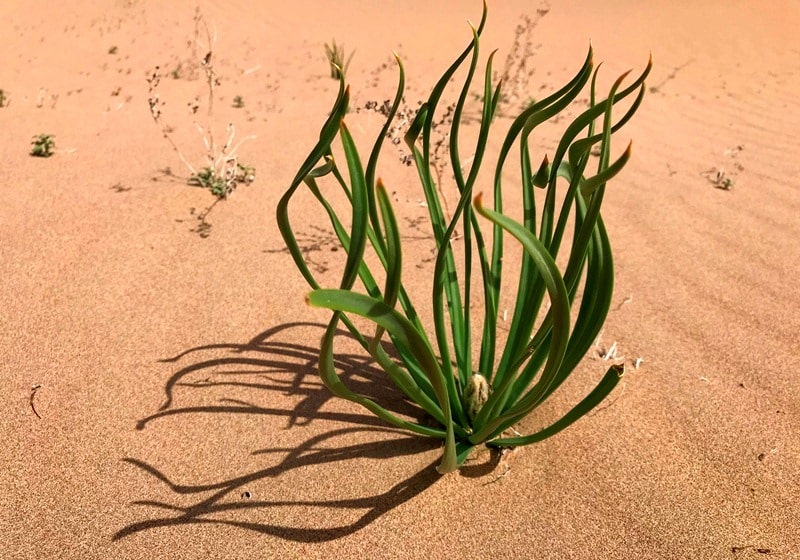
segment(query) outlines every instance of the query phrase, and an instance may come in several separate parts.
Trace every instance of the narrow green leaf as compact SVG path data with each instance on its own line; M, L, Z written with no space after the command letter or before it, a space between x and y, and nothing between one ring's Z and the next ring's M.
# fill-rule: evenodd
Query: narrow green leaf
M386 255L386 282L383 297L384 304L394 309L401 286L402 262L402 255L399 231L389 197L380 178L377 185L377 199L381 217L384 223L387 237L385 245ZM372 347L380 343L384 328L379 326L373 338Z
M506 438L500 438L487 442L487 445L494 447L513 447L531 444L548 438L563 430L588 413L607 397L616 386L624 372L624 366L612 365L595 389L563 417L552 425L536 433L526 436Z
M445 384L444 376L432 351L423 338L406 318L383 302L364 295L344 290L327 290L321 289L312 291L307 297L308 303L316 307L322 307L339 312L352 313L368 319L381 326L391 333L395 340L409 350L421 365L433 386L445 419L445 449L439 472L451 472L457 468L455 445L454 427L451 416L450 400Z
M369 212L369 200L366 182L357 149L343 120L340 124L340 134L348 166L352 190L352 227L350 237L351 245L347 255L347 259L340 287L347 290L353 286L357 277L359 266L362 262L367 240L367 220Z
M288 206L297 189L318 162L330 153L330 147L337 134L340 122L347 110L349 99L349 89L344 88L344 81L340 79L340 87L336 102L330 115L323 126L320 134L320 138L302 165L285 194L281 197L276 210L276 217L280 232L294 262L309 285L315 288L319 286L304 260L303 255L290 224Z
M477 212L502 228L516 238L531 257L547 287L551 302L551 311L553 323L548 359L538 383L508 414L512 415L522 411L529 412L528 402L533 400L546 390L557 372L563 358L569 338L570 322L570 311L568 294L557 266L542 243L522 225L507 217L484 207L482 203L482 196L478 195L475 201L475 207ZM493 418L486 418L484 412L493 400L502 398L505 388L511 381L510 375L495 390L478 416L475 422L476 433L470 438L471 442L485 441L506 419L506 414Z
M426 436L441 438L452 437L438 429L427 427L401 419L365 396L357 394L346 387L337 374L334 362L334 355L333 344L340 317L340 313L335 313L329 324L321 343L319 368L321 377L326 386L337 396L360 404L380 418L398 427Z
M394 100L391 106L385 122L381 130L376 139L369 157L365 173L365 181L367 186L368 204L371 225L376 234L377 241L380 247L382 235L375 203L373 190L375 183L376 171L379 157L384 140L387 136L399 106L402 101L405 81L405 75L402 62L397 53L393 53L398 66L399 72L398 84Z
M583 196L588 197L592 195L599 186L604 184L619 173L630 158L632 143L630 143L623 154L612 164L594 176L583 181L580 186Z

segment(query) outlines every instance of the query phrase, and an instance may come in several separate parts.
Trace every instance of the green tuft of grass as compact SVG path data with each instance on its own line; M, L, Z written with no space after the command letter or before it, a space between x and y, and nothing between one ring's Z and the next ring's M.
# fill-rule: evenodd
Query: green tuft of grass
M213 167L207 166L190 176L188 183L194 186L198 186L206 189L219 198L227 198L235 189L238 184L251 184L255 179L255 168L238 163L234 166L229 163L228 166L219 171Z
M403 137L413 156L428 212L436 257L431 280L432 331L427 330L402 280L403 242L388 192L376 173L382 145L403 98L405 73L398 57L399 83L385 123L368 153L359 150L345 122L351 93L342 71L337 99L317 141L276 208L278 225L295 264L312 289L307 298L308 305L333 311L320 348L319 368L322 380L335 395L359 403L384 421L418 434L444 440L440 473L455 471L478 444L501 448L530 444L554 435L588 413L614 389L624 371L624 365L612 365L584 397L554 423L523 435L513 427L534 411L564 383L594 343L610 308L614 275L610 242L600 212L608 182L622 170L632 154L630 146L612 158L612 136L633 117L642 100L652 60L631 84L623 86L627 73L616 80L605 98L599 98L592 48L573 78L560 89L526 107L510 121L498 152L488 148L503 85L493 83L491 54L479 83L481 106L472 146L463 148L460 128L478 67L480 40L487 16L485 3L482 18L469 44L437 82ZM346 255L341 282L335 287L323 287L307 265L290 217L289 204L302 186L315 198ZM397 415L390 406L349 388L337 372L335 342L340 325L344 325L400 392L426 412L433 422L416 422ZM441 97L459 69L464 76L450 122L448 154L459 200L448 216L437 184L431 135ZM539 124L568 121L552 154L532 155L532 137ZM521 222L503 213L504 192L511 176L522 197ZM522 249L515 278L507 278L506 243L517 243ZM328 198L326 182L343 191L350 205L343 217ZM589 106L569 120L567 109L588 88ZM487 195L476 192L478 177L492 176ZM510 297L514 303L506 324L499 304ZM596 146L600 157L589 157ZM489 175L478 172L490 165ZM343 162L334 157L334 145Z
M33 136L32 145L30 155L37 157L49 157L53 154L53 150L55 147L55 143L53 135L43 133L38 135Z

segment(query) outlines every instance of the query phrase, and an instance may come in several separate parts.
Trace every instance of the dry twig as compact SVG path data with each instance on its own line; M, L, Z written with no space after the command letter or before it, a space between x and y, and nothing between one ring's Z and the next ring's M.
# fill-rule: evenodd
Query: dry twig
M41 417L37 411L34 405L34 399L36 392L43 386L40 384L36 384L32 386L29 400L30 406L33 412L37 417L37 418L41 419Z

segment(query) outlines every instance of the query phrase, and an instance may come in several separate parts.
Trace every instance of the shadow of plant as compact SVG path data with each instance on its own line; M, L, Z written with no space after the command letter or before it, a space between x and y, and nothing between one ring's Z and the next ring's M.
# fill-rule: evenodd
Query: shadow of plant
M309 424L312 420L334 420L372 426L385 427L385 423L370 414L348 414L321 411L322 406L334 397L318 376L318 348L277 339L282 331L298 328L319 328L321 333L325 327L321 324L297 322L277 326L262 333L245 344L213 344L190 349L160 362L176 363L190 354L225 351L233 355L197 361L176 371L165 384L165 400L157 412L139 421L136 429L141 430L152 421L171 415L205 413L237 413L287 416L287 427ZM342 372L341 377L355 391L382 402L389 410L419 420L426 415L420 408L406 400L380 369L374 367L370 357L363 355L338 353L335 359L336 367ZM221 398L222 405L173 407L177 390L190 388L195 391L224 387L240 387L250 389L278 391L289 397L302 395L304 399L291 410L280 408L264 408L237 399ZM351 336L340 328L339 335L345 337Z
M388 427L372 415L320 410L333 396L319 379L317 372L318 348L281 340L284 331L296 328L325 328L320 324L290 323L267 330L245 344L216 344L193 348L163 362L174 363L199 352L224 352L230 355L197 361L176 371L165 384L165 400L158 411L136 423L140 431L154 421L185 414L258 414L287 417L287 427L327 422L337 427L327 430L318 428L316 434L294 447L254 450L251 455L284 455L277 463L242 475L207 484L177 484L155 466L134 458L122 459L168 486L182 505L153 500L136 500L132 505L156 508L170 513L134 522L122 528L113 537L114 541L153 528L193 524L223 524L299 542L321 542L337 539L359 530L392 509L418 495L439 479L434 461L416 474L373 496L353 498L310 500L306 499L254 500L247 489L257 482L277 478L291 471L317 465L364 459L385 459L429 452L440 447L440 441L416 436ZM340 354L336 358L344 381L356 390L379 400L398 414L419 418L424 412L404 399L365 356ZM236 398L218 398L219 403L175 407L175 400L186 391L223 390L235 387L239 390L269 390L303 398L292 408L265 408ZM333 527L329 526L331 516L321 516L318 528L256 521L254 511L287 506L301 508L328 508L340 510L364 510L360 517ZM195 496L195 501L186 506L184 496ZM340 428L343 422L353 427Z

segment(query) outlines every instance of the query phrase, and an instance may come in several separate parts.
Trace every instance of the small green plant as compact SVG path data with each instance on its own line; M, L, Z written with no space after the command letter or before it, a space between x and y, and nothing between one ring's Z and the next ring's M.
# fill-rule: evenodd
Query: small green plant
M733 179L727 175L724 169L721 169L716 171L711 181L716 188L723 190L731 190L735 184Z
M112 55L117 54L118 50L118 48L115 44L108 49L108 54Z
M165 123L162 111L164 104L158 91L163 75L158 65L148 78L149 92L148 102L152 118L161 130L163 138L167 141L189 171L188 184L205 188L219 198L226 198L241 184L251 184L255 178L255 168L239 163L238 150L247 140L252 140L255 136L247 136L234 145L235 128L232 122L227 125L227 139L220 145L215 132L214 106L215 90L221 83L214 66L213 47L216 39L198 8L195 13L195 29L191 60L181 64L173 72L173 77L178 78L184 69L192 76L198 67L205 79L206 95L202 101L200 94L188 105L191 115L197 115L205 103L205 123L194 120L194 125L202 137L205 153L205 165L198 170L185 156L172 137L173 128ZM236 107L236 99L244 106L240 95L233 100Z
M53 154L53 150L55 146L55 143L53 135L43 133L33 137L30 155L37 157L49 157Z
M330 74L331 78L338 79L340 74L345 75L355 52L351 52L349 56L345 59L345 54L344 45L335 43L335 40L332 40L330 45L326 43L325 46L325 52L330 68Z
M244 105L244 100L242 96L238 95L234 97L232 105L235 108L243 108L245 104Z
M513 427L542 404L569 376L592 346L609 312L614 277L610 244L600 212L607 182L620 172L630 157L630 145L613 161L611 155L611 136L633 116L643 99L651 62L632 84L623 88L624 74L613 84L606 99L596 99L597 77L591 48L580 70L564 87L524 109L511 122L498 152L489 150L489 134L502 92L501 84L493 84L491 55L486 64L482 88L482 109L474 146L463 158L459 130L477 66L480 38L487 16L485 3L482 18L469 45L444 73L410 125L404 139L412 153L428 210L437 252L432 274L432 333L427 330L402 281L402 240L388 192L376 173L382 145L403 96L405 73L398 57L399 85L386 121L367 157L366 166L344 121L351 94L341 71L339 95L315 145L277 206L277 220L282 236L297 266L312 289L306 298L309 305L334 311L321 343L319 366L321 378L335 395L359 403L386 422L422 435L443 439L444 447L439 473L455 471L478 444L501 448L530 444L554 435L588 413L612 391L624 371L623 365L613 364L585 397L556 422L523 436ZM341 281L337 289L322 288L305 261L290 219L289 204L302 184L317 199L346 255ZM414 422L345 385L336 370L334 343L339 326L343 324L399 390L434 420ZM453 74L468 61L465 80L452 113L448 146L450 165L458 191L458 202L451 216L446 215L435 179L431 135L438 104ZM568 124L552 155L543 157L538 168L531 153L531 135L538 125L560 116L589 83L589 106ZM503 213L503 184L515 168L522 195L521 222ZM352 213L341 217L319 183L330 181L345 193ZM510 267L504 246L512 238L522 249L516 282L509 282L502 273ZM475 192L481 166L487 158L494 162L490 197ZM500 304L510 295L514 304L507 324L501 325ZM630 103L616 120L611 116L615 105L626 98ZM334 142L344 155L344 168L334 157ZM599 159L589 157L595 145L600 146ZM485 238L482 223L492 228Z
M0 89L0 108L2 108L6 106L7 105L7 101L8 99L3 89Z
M219 198L223 198L228 196L232 190L232 186L241 183L250 184L254 179L255 169L249 166L245 166L237 163L235 167L231 166L225 168L223 175L219 174L213 167L206 167L189 177L189 184L191 185L203 187Z

